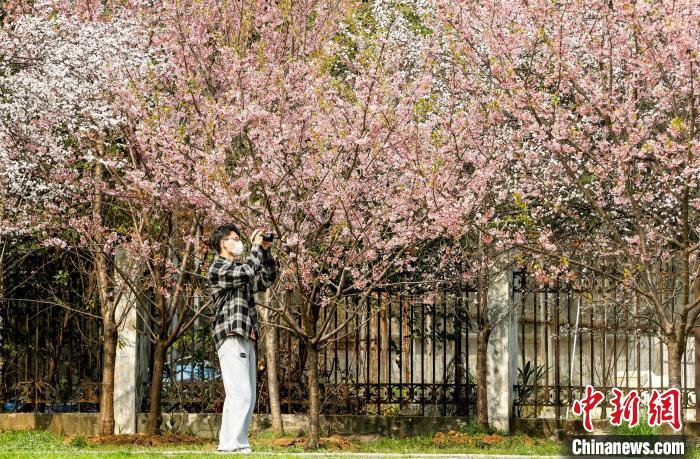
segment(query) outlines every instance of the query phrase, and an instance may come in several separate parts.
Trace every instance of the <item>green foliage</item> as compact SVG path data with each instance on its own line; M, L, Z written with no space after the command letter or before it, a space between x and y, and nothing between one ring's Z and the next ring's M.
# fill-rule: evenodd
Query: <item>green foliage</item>
M532 400L535 396L533 385L534 385L540 380L544 378L549 368L544 365L538 365L536 368L529 360L523 368L518 368L518 374L519 396L521 400L526 401ZM537 413L534 411L534 407L525 406L521 413L521 417L536 417Z
M527 232L532 232L535 226L535 222L531 215L527 204L518 193L514 193L509 201L497 209L497 218L494 224L502 229L517 230L524 230Z
M683 119L679 117L674 117L670 122L669 124L672 129L677 131L682 132L686 130L686 124L685 124Z
M49 432L43 431L25 430L23 431L18 431L4 432L0 433L0 442L3 452L36 451L41 451L46 452L67 449L63 443L63 437Z
M371 5L368 3L364 3L357 9L345 20L344 26L344 31L336 34L333 41L338 45L338 52L332 54L324 57L320 67L338 81L343 81L348 75L350 70L346 63L356 61L360 48L358 41L358 37L362 39L367 39L373 34L376 29L376 22L371 13Z
M75 448L80 448L78 449L84 448L88 446L87 438L83 435L78 435L71 437L68 441L68 445Z
M439 454L477 454L508 455L524 455L531 456L535 455L550 456L562 455L563 451L562 445L556 442L532 439L522 436L504 436L503 441L498 444L492 445L476 440L473 444L469 445L450 444L438 445L433 442L433 436L426 435L399 439L389 438L381 438L372 441L359 443L356 452L383 453L424 454L428 453Z
M518 368L518 384L523 386L532 385L541 379L543 379L547 371L545 365L534 366L531 361L527 361L523 368Z
M127 445L89 445L86 438L81 435L67 438L47 432L37 431L0 432L0 457L22 457L44 455L48 454L53 458L96 457L104 458L121 457L172 457L174 451L178 451L177 457L187 458L216 457L220 456L215 450L216 446L215 441L197 448L197 452L188 453L193 450L192 445L175 445L153 446L146 448ZM365 441L353 441L352 453L393 453L416 454L427 453L456 454L460 453L542 455L554 456L562 454L562 445L556 442L528 438L523 436L504 436L501 442L492 445L477 442L471 445L462 445L456 444L438 445L433 442L433 435L424 435L414 437L398 439L382 437ZM283 438L291 438L296 435L288 433L280 435L272 432L262 432L252 435L251 440L253 451L263 454L253 454L252 457L269 457L269 453L274 452L277 457L285 457L284 453L303 453L305 447L301 444L293 444L289 446L279 446L274 441Z
M68 271L64 270L58 270L58 271L54 276L53 278L55 283L65 287L68 285L69 279L69 275Z
M425 121L429 115L435 112L437 108L437 100L436 96L432 95L433 96L422 98L416 102L414 110L416 117L419 121ZM442 165L437 163L432 166L434 167L433 172Z
M479 428L477 420L475 417L469 419L469 421L460 423L459 431L468 435L491 434L496 432L496 429L489 426L485 429Z
M413 7L411 5L400 3L396 5L397 11L401 13L404 17L408 23L409 29L413 32L419 35L424 36L430 35L433 32L430 28L426 27L421 16L417 14Z
M639 424L634 427L630 427L624 420L621 426L612 426L611 433L615 435L629 435L648 436L659 435L661 434L661 430L660 426L649 426L647 413L643 410L640 414Z

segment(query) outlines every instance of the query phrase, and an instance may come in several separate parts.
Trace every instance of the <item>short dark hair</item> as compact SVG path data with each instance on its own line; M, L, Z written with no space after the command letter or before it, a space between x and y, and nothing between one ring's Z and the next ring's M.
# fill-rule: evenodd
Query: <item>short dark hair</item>
M210 246L215 252L220 253L221 249L220 244L222 240L232 232L236 233L240 239L241 236L240 231L236 225L231 223L222 225L215 228L210 239Z

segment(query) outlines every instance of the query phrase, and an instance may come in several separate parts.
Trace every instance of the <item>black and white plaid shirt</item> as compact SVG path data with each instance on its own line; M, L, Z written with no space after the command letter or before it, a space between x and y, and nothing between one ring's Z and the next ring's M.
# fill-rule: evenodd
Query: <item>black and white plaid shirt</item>
M253 294L266 290L276 279L276 265L268 250L262 250L261 246L256 244L251 247L250 254L244 262L230 260L219 255L216 256L208 272L208 278L211 285L215 311L213 330L214 345L219 348L228 335L238 334L250 339L254 330L259 337L257 322L257 313Z

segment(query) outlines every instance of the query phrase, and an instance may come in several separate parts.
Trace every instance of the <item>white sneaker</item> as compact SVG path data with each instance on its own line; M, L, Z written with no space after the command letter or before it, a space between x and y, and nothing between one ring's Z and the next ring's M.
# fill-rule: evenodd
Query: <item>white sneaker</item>
M217 449L217 453L230 454L237 454L235 453L244 454L251 454L253 450L249 447L246 448L236 449L227 450Z

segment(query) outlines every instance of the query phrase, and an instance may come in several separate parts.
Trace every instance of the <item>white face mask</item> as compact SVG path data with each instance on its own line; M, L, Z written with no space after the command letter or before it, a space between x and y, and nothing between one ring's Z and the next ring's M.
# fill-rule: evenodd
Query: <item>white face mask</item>
M232 255L238 256L244 253L244 245L239 239L238 241L237 239L236 244L232 252L234 254Z

